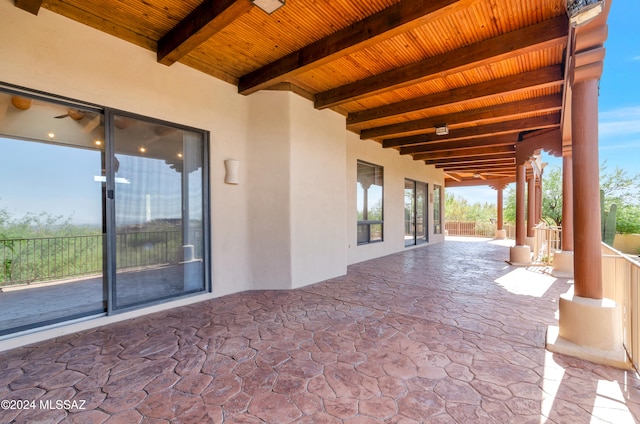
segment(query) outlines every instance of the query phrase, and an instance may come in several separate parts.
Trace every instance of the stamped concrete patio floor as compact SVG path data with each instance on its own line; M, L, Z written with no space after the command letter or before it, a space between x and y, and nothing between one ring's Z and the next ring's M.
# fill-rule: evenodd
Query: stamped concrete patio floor
M553 278L534 269L515 268L504 263L509 249L497 243L449 241L350 266L346 276L292 291L256 291L240 293L123 322L0 353L0 398L32 401L33 410L0 410L0 421L23 423L154 423L173 422L196 423L376 423L634 423L640 416L640 382L635 374L547 352L543 347L546 325L556 323L558 296L569 288L570 281ZM68 400L67 409L55 409Z

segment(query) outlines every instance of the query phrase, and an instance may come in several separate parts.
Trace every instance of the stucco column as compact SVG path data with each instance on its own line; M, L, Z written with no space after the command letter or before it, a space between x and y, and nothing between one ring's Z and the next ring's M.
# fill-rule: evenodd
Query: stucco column
M553 269L554 276L573 278L574 274L574 263L573 214L573 166L571 153L563 155L562 182L562 194L563 198L562 209L561 251L554 252Z
M535 222L538 223L542 220L542 183L543 185L542 176L542 172L536 182L535 189L536 208L535 211L536 213Z
M626 368L631 368L623 343L623 318L621 306L611 299L604 298L601 249L598 142L598 87L603 68L604 48L602 38L592 39L591 34L598 33L606 35L606 18L611 2L607 2L604 13L582 26L570 31L570 39L574 36L572 57L570 63L570 83L565 87L570 100L570 116L571 130L573 173L572 179L573 195L574 286L559 298L558 327L550 326L547 331L547 348L554 352L575 356L594 362Z
M524 243L526 232L525 203L525 192L526 170L524 164L522 165L518 165L516 171L516 245L524 245Z
M495 239L506 239L506 230L504 230L503 213L503 193L504 187L500 186L496 187L497 195L497 213L496 232Z
M533 238L535 234L534 232L534 228L536 224L536 213L537 205L536 207L535 182L535 172L527 181L527 237Z
M516 171L516 246L510 248L510 262L513 264L529 264L531 261L531 250L529 246L525 244L526 229L525 214L525 195L526 173L525 163L517 164Z
M562 193L563 198L562 213L562 251L574 251L574 245L573 198L573 162L571 154L563 155L563 189Z
M572 119L573 165L574 222L576 231L574 235L574 288L576 296L594 299L603 299L602 275L601 230L599 183L598 134L598 80L594 78L578 82L573 85Z
M572 110L573 198L575 231L574 236L574 288L559 297L559 324L556 331L550 326L547 331L547 348L554 352L576 356L595 362L622 367L630 367L623 344L623 323L621 306L614 301L603 297L600 221L598 142L598 78L600 74L590 73L588 78L576 78L573 85ZM594 67L596 71L602 67Z

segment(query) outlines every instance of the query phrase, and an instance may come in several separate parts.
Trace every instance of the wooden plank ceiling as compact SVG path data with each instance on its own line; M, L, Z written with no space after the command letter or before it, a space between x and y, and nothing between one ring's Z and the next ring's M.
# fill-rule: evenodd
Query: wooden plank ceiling
M561 127L565 63L569 27L563 0L286 0L286 5L269 15L247 0L16 0L16 6L37 14L42 7L156 52L160 63L169 66L177 61L237 86L243 96L265 89L288 89L308 97L318 109L330 108L345 115L347 128L390 149L445 170L447 180L459 184L515 178L515 145L523 139ZM447 125L449 134L436 136L435 127Z

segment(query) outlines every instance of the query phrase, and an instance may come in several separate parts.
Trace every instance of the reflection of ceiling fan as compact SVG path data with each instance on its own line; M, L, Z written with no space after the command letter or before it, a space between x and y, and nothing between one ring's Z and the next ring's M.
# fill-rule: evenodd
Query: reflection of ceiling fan
M75 121L79 121L83 119L85 115L83 111L72 109L68 109L67 113L62 115L55 116L54 118L59 119L69 117Z
M91 112L87 112L75 109L69 108L66 114L59 115L54 117L56 119L61 119L69 117L75 121L80 121L87 117L95 114L87 123L83 129L83 132L88 134L101 124L102 120L102 114Z

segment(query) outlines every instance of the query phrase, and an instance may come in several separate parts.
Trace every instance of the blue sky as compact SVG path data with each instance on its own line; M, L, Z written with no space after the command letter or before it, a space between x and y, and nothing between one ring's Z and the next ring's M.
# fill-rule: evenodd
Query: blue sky
M608 20L609 36L605 43L606 53L603 74L600 83L599 110L599 156L601 164L606 159L608 169L612 171L616 166L627 171L631 175L640 174L640 83L637 79L640 75L640 30L637 18L640 14L640 0L613 0ZM463 197L471 203L480 202L496 203L496 191L487 187L475 187L473 188L447 189L447 192ZM545 155L543 159L551 166L561 166L561 159Z
M0 137L0 146L2 153L13 159L4 161L0 169L0 181L12 183L0 185L0 209L4 209L17 220L29 213L47 213L53 217L62 217L58 224L68 219L71 223L79 225L99 225L102 221L102 210L101 206L102 184L94 179L101 176L101 152L97 150L63 147L53 144L37 143ZM146 221L146 210L145 195L149 195L151 219L181 218L181 174L172 169L162 160L121 155L117 156L120 161L120 172L115 176L126 178L131 184L118 184L116 188L118 201L117 225L141 224ZM190 173L192 218L197 220L202 207L200 187L201 171Z

